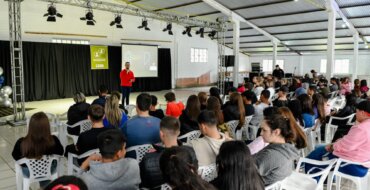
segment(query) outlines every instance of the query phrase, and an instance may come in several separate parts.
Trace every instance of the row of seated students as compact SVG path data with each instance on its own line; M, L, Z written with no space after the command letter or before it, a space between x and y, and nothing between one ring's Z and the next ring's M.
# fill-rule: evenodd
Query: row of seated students
M266 159L272 150L266 149L266 143L270 143L271 146L275 144L288 146L295 145L297 147L289 148L285 147L279 149L280 146L272 147L273 152L283 154L286 158L287 163L298 156L297 148L303 148L305 143L302 137L302 132L295 121L296 116L289 117L289 114L284 115L282 110L278 114L272 107L268 109L262 109L261 126L262 130L261 135L256 141L251 143L250 149L254 154L263 148L267 153L267 155L262 154L265 151L261 151L262 157L256 160L257 167L266 185L282 179L290 173L285 169L293 167L285 167L284 163L275 163L277 159L272 159L266 163ZM224 110L230 105L223 106L216 89L211 88L210 93L211 95L207 101L206 111L201 112L196 118L198 125L198 129L200 129L204 137L188 144L195 150L195 154L201 166L208 165L217 161L216 157L220 148L225 141L230 140L227 136L218 131L222 131L222 124L220 124L220 118L224 117L225 112L221 111L222 106ZM159 126L160 120L149 116L149 111L152 104L152 98L149 94L142 93L137 98L136 104L138 115L124 123L123 127L119 128L121 133L127 138L126 147L143 144L155 144L161 140L164 145L165 143L162 138L162 131ZM27 156L19 151L23 139L20 139L17 143L13 152L14 159L22 157L34 158L36 156ZM236 110L243 110L244 106L240 106L240 100L242 96L236 93L235 96L237 100L233 105L239 107ZM99 106L91 106L89 114L94 112L93 109L100 110L100 119L102 119L104 114L103 108ZM276 167L276 165L286 170L277 170L275 174L270 173L270 167ZM187 106L192 104L188 101L197 98L189 98L185 109L182 113L186 113L191 109ZM261 102L263 102L263 97L269 99L267 90L265 91L266 97L262 93ZM180 131L183 126L181 122L181 116L186 114L181 114L179 119L180 121ZM368 113L366 107L360 109ZM31 120L29 133L32 133L31 127L32 117ZM242 120L240 116L242 112L236 118ZM89 118L94 122L93 115ZM215 111L211 107L218 107ZM102 127L101 120L98 126ZM211 92L216 90L216 95ZM156 121L155 125L150 121ZM230 96L230 103L233 102ZM290 120L289 124L285 121ZM214 105L208 105L213 102ZM49 153L44 151L45 155ZM288 108L280 108L283 110ZM278 122L283 120L286 122ZM98 148L98 141L96 139ZM287 152L283 151L290 150Z

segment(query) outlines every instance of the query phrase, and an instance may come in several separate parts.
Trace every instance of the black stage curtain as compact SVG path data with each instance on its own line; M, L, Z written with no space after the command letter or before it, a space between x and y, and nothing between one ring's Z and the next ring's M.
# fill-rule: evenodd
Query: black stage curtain
M83 45L59 44L49 43L23 42L23 52L25 83L25 97L27 101L43 100L72 97L74 92L80 91L84 93L88 96L93 95L97 95L98 88L100 84L106 84L111 91L116 90L120 90L120 82L119 75L121 68L121 47L108 46L109 65L109 69L105 70L91 70L90 55L90 50L89 46ZM133 91L155 91L169 89L171 88L171 64L170 49L158 49L158 77L152 78L138 78L134 84ZM10 62L9 41L0 41L0 65L5 70L4 75L7 85L11 84Z

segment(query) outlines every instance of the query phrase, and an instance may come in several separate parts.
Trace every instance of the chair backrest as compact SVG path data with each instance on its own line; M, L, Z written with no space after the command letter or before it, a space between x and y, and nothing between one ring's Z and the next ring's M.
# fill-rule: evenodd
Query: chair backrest
M153 146L150 144L143 144L145 145L140 145L129 147L131 148L126 149L126 152L135 151L136 155L136 160L140 163L143 158L145 154L149 152L149 150L153 149Z
M172 190L172 188L166 183L161 185L161 190Z
M333 125L332 123L333 119L340 120L348 120L347 123L347 124L351 123L355 115L355 113L352 114L346 117L339 117L331 116L329 120L328 124Z
M270 99L272 101L276 100L278 97L278 93L274 94Z
M265 187L265 190L280 190L281 188L281 183L283 182L279 181L277 182L275 182L275 183Z
M290 99L294 97L295 93L296 92L289 92L286 97L288 99Z
M199 130L194 130L196 131L192 131L179 137L178 136L178 140L179 140L185 139L184 143L185 141L186 143L192 140L199 138L201 135L201 131Z
M201 177L204 180L208 182L209 182L216 178L217 176L217 171L216 164L212 164L207 166L202 166L198 168L198 173Z
M315 147L315 141L314 137L312 133L312 128L305 128L304 130L307 140L307 145L306 149L309 150L306 152L311 152Z
M236 129L239 123L239 120L231 120L233 121L228 121L230 122L225 123L229 130L231 134L230 135L234 138L236 138Z
M136 105L130 104L128 105L126 105L125 108L128 112L128 114L127 115L131 117L133 116L132 113L133 115L133 111L136 107Z
M59 156L55 155L45 155L40 159L30 159L24 158L17 161L16 162L19 166L23 164L25 164L29 170L29 175L30 173L29 180L31 181L35 181L50 180L52 175L51 171L52 163L53 161L57 163L57 168L58 166Z

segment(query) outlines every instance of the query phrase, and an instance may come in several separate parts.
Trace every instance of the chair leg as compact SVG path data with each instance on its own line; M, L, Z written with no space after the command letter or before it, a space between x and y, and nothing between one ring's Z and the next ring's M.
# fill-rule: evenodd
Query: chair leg
M67 165L67 171L68 175L72 175L73 173L73 159L72 157L71 159L69 155L67 162L68 162Z
M29 179L25 179L24 177L23 182L23 190L29 190L30 186L30 182Z
M333 172L330 172L327 179L327 190L331 190L332 188L334 176L333 177Z
M341 182L341 177L340 176L336 176L336 190L340 190Z

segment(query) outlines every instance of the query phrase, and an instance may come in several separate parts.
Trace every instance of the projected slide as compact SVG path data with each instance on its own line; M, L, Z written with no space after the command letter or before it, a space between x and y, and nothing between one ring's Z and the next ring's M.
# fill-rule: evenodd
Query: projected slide
M123 62L122 68L124 68L124 63L128 61L128 62L132 63L130 64L130 68L134 73L135 77L158 77L158 46L141 45L123 44L122 45L122 64Z

